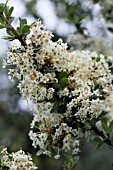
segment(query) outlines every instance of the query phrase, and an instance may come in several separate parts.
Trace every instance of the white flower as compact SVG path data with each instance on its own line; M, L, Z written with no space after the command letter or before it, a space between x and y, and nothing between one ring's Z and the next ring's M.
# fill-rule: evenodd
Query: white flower
M1 157L1 165L4 166L5 166L11 170L25 169L26 170L34 170L38 168L33 164L31 155L29 154L26 155L24 151L20 150L16 152L12 152L10 155L7 151L7 148L4 148L1 152L2 156Z

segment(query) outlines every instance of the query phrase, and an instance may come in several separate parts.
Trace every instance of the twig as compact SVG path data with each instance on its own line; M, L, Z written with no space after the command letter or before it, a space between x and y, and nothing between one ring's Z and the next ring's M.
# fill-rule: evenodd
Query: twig
M17 38L25 48L26 44L25 41L21 38L20 34L14 29L15 28L11 26L11 30L15 36L15 38Z
M103 141L109 145L109 146L113 146L111 143L109 136L107 135L101 130L96 126L96 123L91 123L91 130L95 130L93 131L105 140Z
M26 44L24 40L23 41L22 37L14 27L10 24L9 23L9 19L8 18L4 16L6 24L7 24L12 32L15 36L15 39L18 39L25 48Z

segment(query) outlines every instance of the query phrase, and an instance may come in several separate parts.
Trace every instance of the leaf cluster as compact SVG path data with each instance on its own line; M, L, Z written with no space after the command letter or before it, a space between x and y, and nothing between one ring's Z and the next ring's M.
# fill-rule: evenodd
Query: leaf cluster
M59 83L54 83L53 86L56 90L59 90L65 88L68 82L68 74L65 70L65 72L57 73L58 75L57 74L58 82ZM51 111L51 113L57 111L59 113L64 113L66 108L65 107L65 103L60 102L60 99L56 99L56 97L54 103L53 107Z
M5 28L8 35L8 36L3 37L3 39L5 39L11 41L15 39L18 39L25 47L25 41L24 43L25 37L30 31L30 25L27 24L27 20L25 19L23 19L19 18L19 25L16 29L11 25L13 22L15 18L13 15L12 17L12 15L14 8L15 7L9 7L7 4L6 2L6 4L0 3L0 29L1 29Z
M66 159L65 163L64 161L64 167L63 165L64 169L65 170L73 170L74 168L77 164L79 160L79 157L74 157L70 155L65 155Z

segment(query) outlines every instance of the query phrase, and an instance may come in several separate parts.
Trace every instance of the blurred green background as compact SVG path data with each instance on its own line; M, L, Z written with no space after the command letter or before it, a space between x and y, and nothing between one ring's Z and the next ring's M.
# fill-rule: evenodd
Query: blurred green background
M9 0L9 4L15 7L14 15L16 18L15 27L18 23L17 21L19 16L24 18L25 17L28 19L29 23L41 17L41 19L48 29L52 31L55 35L53 39L55 42L60 37L66 42L68 43L69 49L82 50L86 49L100 53L107 55L113 55L113 0L48 0L20 0L16 1L12 0ZM29 109L27 102L23 101L19 92L17 88L17 84L16 80L12 84L8 79L7 70L2 68L2 60L6 58L8 43L3 40L0 40L0 79L0 145L4 145L7 146L10 152L19 150L21 148L27 152L33 154L34 161L38 166L40 170L63 170L62 165L64 158L57 160L45 156L37 157L35 156L36 150L32 148L32 144L28 136L30 125L31 120L32 122L32 114ZM113 170L112 162L113 164L113 151L109 149L108 145L104 145L98 150L94 150L95 143L90 142L87 137L81 139L81 147L80 160L75 170L93 170L97 169L106 170ZM5 31L0 31L0 38L5 35ZM0 2L5 2L5 0L1 0Z

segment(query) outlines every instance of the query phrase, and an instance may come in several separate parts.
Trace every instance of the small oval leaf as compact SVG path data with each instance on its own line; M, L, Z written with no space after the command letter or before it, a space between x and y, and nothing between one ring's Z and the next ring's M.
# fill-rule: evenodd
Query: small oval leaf
M40 149L36 154L38 156L40 156L44 151L44 149Z
M94 135L94 136L91 137L91 140L96 142L101 143L103 142L103 139L99 136Z
M59 83L62 87L66 85L68 81L68 78L65 77L63 78L59 81Z
M30 26L26 25L24 25L22 29L22 33L26 33L30 31Z
M68 74L65 70L65 72L61 72L59 76L58 75L58 80L62 80L61 79L68 76Z

